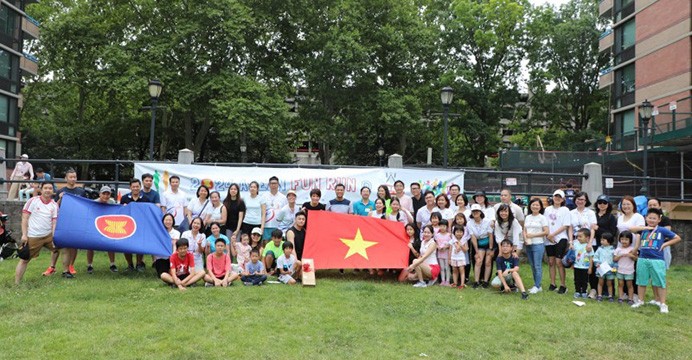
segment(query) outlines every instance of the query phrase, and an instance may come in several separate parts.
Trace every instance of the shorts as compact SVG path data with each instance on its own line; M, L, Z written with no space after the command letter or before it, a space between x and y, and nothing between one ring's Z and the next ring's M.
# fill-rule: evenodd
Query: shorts
M271 240L271 235L273 231L277 229L278 228L273 228L265 227L263 232L262 239L263 240Z
M637 285L647 287L650 281L654 287L666 288L666 272L665 261L656 259L639 258L637 262L636 271L636 281Z
M546 244L545 248L547 256L550 257L563 258L569 248L568 244L568 240L563 238L564 239L560 239L558 243L551 245Z
M280 281L282 283L286 284L290 282L290 280L294 280L292 276L287 274L283 274L278 276L278 281Z
M441 269L439 265L437 264L432 264L428 266L431 268L431 279L435 280L439 276Z
M47 235L42 237L28 237L28 242L30 254L30 259L38 257L41 249L45 247L54 252L56 249L53 242L53 237L51 233Z
M167 258L161 258L163 259L158 259L153 263L153 267L154 267L157 273L158 277L165 273L168 273L170 268L170 260Z
M466 265L466 261L464 260L451 260L450 262L450 266L455 267L462 267Z
M177 276L180 281L181 279L181 281L186 279L190 274L189 273L185 273L187 274L177 275Z
M491 286L497 288L501 287L502 286L502 282L498 276L495 276L491 282ZM512 274L509 274L504 277L505 278L505 282L509 285L513 285L514 283L514 281L512 277Z
M596 272L597 279L598 278L603 278L606 280L614 280L615 278L615 274L611 272L606 273L604 276L602 276Z
M617 273L616 276L617 279L620 280L634 280L634 274L627 274Z

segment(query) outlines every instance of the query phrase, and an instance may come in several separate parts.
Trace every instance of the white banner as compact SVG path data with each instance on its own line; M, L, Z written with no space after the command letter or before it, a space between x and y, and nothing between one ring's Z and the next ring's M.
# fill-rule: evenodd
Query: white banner
M464 192L464 171L442 171L418 169L368 168L347 168L325 169L265 167L234 167L156 163L135 163L135 177L139 179L146 173L152 174L154 178L154 188L161 193L168 189L170 176L176 175L181 179L180 188L193 198L199 185L205 185L212 191L218 191L223 200L231 184L237 183L241 191L241 196L249 196L249 183L256 180L260 185L260 193L269 191L268 182L271 175L279 178L279 191L285 194L289 190L296 191L298 205L309 200L309 191L314 188L321 189L323 204L336 197L334 191L335 186L340 183L345 186L345 197L352 201L360 200L360 189L365 186L371 189L371 200L376 197L377 187L381 185L388 186L390 193L394 194L394 181L399 180L404 181L406 193L410 195L410 183L419 182L423 192L430 190L436 194L447 193L450 186L456 184Z

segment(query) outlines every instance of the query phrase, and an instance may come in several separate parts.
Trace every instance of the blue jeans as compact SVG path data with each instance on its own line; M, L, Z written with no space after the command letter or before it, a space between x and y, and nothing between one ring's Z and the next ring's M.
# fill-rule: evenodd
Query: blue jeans
M529 264L530 264L534 281L534 286L540 289L542 278L542 262L545 249L545 245L543 243L528 245L525 247Z

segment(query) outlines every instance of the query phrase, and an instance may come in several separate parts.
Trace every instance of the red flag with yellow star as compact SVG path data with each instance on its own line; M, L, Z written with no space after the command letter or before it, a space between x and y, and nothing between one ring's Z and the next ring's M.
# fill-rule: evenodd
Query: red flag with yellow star
M405 268L408 264L408 238L402 223L369 217L336 213L324 211L312 211L310 215L302 257L314 259L315 269L385 268Z

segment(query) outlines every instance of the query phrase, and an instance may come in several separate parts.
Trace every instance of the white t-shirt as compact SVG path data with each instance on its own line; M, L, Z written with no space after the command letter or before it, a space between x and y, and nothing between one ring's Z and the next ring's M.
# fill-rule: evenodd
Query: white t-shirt
M494 228L494 235L495 241L498 245L506 238L512 242L513 246L517 247L517 249L522 249L523 247L521 229L521 224L514 218L510 229L508 222L500 223L496 221Z
M439 210L442 215L442 218L449 221L453 221L456 214L456 213L453 209L449 208L445 208L447 209L441 209Z
M466 261L466 252L462 250L458 251L456 251L456 244L460 244L462 246L466 245L468 241L463 235L461 239L455 239L457 238L453 236L451 241L449 243L451 251L451 260L460 261Z
M641 214L637 213L633 213L629 220L625 221L624 218L624 214L620 213L617 219L617 227L619 232L622 232L628 230L633 227L639 227L646 226L645 219Z
M222 208L225 206L221 203L218 207L214 208L212 203L211 203L206 206L210 209L209 210L205 209L204 213L206 214L210 214L210 223L211 225L211 222L220 222L222 215ZM224 224L220 224L221 226L226 225ZM209 225L209 224L205 224L205 225Z
M277 214L282 208L288 204L286 196L280 192L278 192L274 195L269 191L264 194L264 202L266 205L266 212L267 214L266 219L265 226L269 228L279 228L279 222L277 219Z
M189 201L187 208L192 214L192 218L199 217L204 219L207 213L209 213L212 208L211 201L207 199L201 203L199 198L196 198Z
M281 208L277 215L278 228L285 233L293 224L295 220L295 215L300 211L300 207L298 205L294 205L293 209L290 208L288 204L287 204Z
M544 215L548 222L549 232L551 234L555 232L559 228L563 226L571 227L571 217L569 209L567 207L563 206L556 208L553 206L548 206L544 211ZM551 243L551 241L546 241L546 246L554 245L562 239L567 239L569 243L567 228L565 229L554 236L555 243Z
M532 214L525 217L524 227L527 234L535 234L543 232L544 227L549 227L549 223L546 217L543 214L533 215ZM545 242L545 235L540 237L535 237L527 238L525 241L532 245L537 244L541 244Z
M257 195L256 197L248 196L243 198L246 206L246 211L244 215L243 223L257 225L261 225L261 205L265 204L263 196Z
M203 260L204 256L202 253L198 252L198 246L197 241L202 240L201 245L200 244L201 249L205 249L207 245L206 235L202 232L199 232L194 238L190 229L182 233L181 238L188 240L189 244L188 251L192 252L195 264L196 269L204 269L204 264Z
M573 228L573 236L576 238L577 231L583 228L588 229L590 232L592 225L597 224L596 214L593 210L588 208L584 208L581 212L577 209L570 210L570 221ZM591 245L596 245L596 239L593 239Z
M30 215L28 221L27 236L32 238L43 237L51 234L53 226L53 221L57 219L58 213L58 204L52 199L45 203L40 195L29 199L23 208L22 212Z
M438 212L441 210L437 207L435 207L431 210L428 210L427 206L424 206L420 208L416 214L416 222L420 224L421 232L423 227L430 223L430 215L434 212Z
M480 224L473 220L473 219L469 221L466 228L470 235L475 236L477 240L489 237L488 234L493 232L492 222L487 217L483 219L482 218Z
M397 221L401 223L405 225L409 223L409 219L411 216L406 209L401 208L398 214L393 214L387 215L387 219L391 221ZM399 216L399 219L397 220L397 215Z
M419 254L423 255L427 252L428 248L433 244L435 244L435 240L431 238L428 242L422 240ZM439 265L438 263L436 254L433 252L422 262L428 265Z
M293 254L290 255L290 258L286 258L285 254L281 256L276 260L277 265L277 269L286 269L289 271L289 275L293 275L293 267L296 261L296 256Z
M184 209L188 206L188 202L187 194L181 190L179 190L174 194L170 189L161 194L161 206L166 207L166 212L172 214L175 219L175 224L179 225L184 219Z

